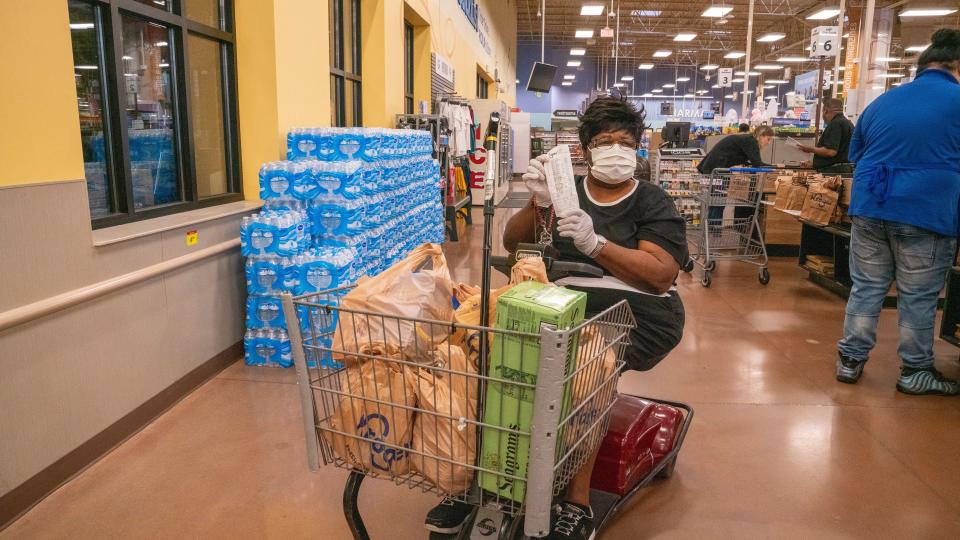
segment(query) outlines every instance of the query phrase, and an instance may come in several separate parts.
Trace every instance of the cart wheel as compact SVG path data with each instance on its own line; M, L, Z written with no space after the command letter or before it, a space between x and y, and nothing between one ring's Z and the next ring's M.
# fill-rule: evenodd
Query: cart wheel
M709 272L705 272L703 277L701 281L701 284L705 287L710 287L711 283L711 276Z
M716 261L713 260L708 262L705 266L705 270L709 272L715 271L716 267Z
M658 478L666 479L672 477L676 467L676 456L670 462L661 469L657 475L657 479Z
M682 270L686 273L691 273L694 269L695 264L694 263L693 259L688 259L686 263L682 268Z
M770 280L770 276L769 272L767 268L761 268L758 278L760 283L764 285L768 284Z

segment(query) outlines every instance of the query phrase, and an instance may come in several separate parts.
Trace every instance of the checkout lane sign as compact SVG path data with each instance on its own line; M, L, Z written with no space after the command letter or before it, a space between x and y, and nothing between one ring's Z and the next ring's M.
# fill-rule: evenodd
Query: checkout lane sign
M811 29L811 39L810 58L823 58L836 56L839 50L839 28L835 26L822 26Z
M731 68L720 68L718 71L718 86L721 88L728 88L732 87L733 69Z

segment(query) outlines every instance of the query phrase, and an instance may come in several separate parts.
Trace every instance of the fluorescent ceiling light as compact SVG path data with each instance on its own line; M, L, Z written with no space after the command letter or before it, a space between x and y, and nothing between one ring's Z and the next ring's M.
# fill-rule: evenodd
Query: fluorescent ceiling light
M590 29L588 30L576 30L575 33L575 38L592 38L594 35L594 30Z
M734 97L734 95L732 94L727 94L729 95L725 95L724 98L729 99L733 99Z
M94 23L72 23L68 25L72 30L91 29L95 27Z
M754 92L753 90L749 90L745 92L744 93L748 95L752 95Z
M750 76L759 76L760 74L760 73L755 71L751 71L747 74Z
M664 91L661 89L654 89L650 91L653 93L661 93Z
M892 83L891 86L900 86L904 83L900 82L894 82L896 83Z
M845 66L839 66L838 69L840 71L845 71Z
M674 41L687 42L691 41L696 38L697 34L695 33L679 33L674 37Z
M616 83L612 86L617 87L623 87L626 85L623 83Z
M75 69L82 70L94 70L98 69L98 66L94 65L74 65Z
M902 11L899 15L901 17L919 17L942 16L949 15L955 13L958 9L944 8L916 8Z
M602 15L605 8L605 5L584 4L581 9L580 15L585 16L595 16Z
M876 76L879 78L901 78L905 76L904 74L896 73L886 73Z
M158 47L163 47L168 46L168 42L164 41L159 41L154 44Z
M675 88L676 85L674 84L668 83L663 85L663 88Z
M896 62L901 60L901 58L899 57L877 57L876 60L878 62Z
M702 14L701 17L719 18L724 16L731 12L734 8L727 6L715 6L707 8Z
M675 80L678 82L686 82L690 81L690 77L679 77Z
M643 70L650 70L654 68L654 64L648 63L643 63L638 66L638 69Z
M626 75L621 77L621 81L633 81L634 79L634 77L629 75Z
M663 12L659 10L632 10L631 13L632 16L647 17L659 17Z
M771 79L771 80L764 81L771 84L787 84L789 81L781 79Z
M778 62L789 63L801 63L806 62L809 60L803 57L797 56L782 56L777 59Z
M715 64L707 64L703 66L702 65L700 69L704 71L710 71L715 70L719 68L719 66Z
M783 65L771 64L759 64L753 67L757 70L764 71L778 70L783 69Z
M694 94L689 94L689 93L682 96L685 98L693 98L695 97Z
M570 50L570 54L573 56L581 56L585 55L585 49L581 48L574 48Z
M910 52L922 52L927 49L930 45L928 44L926 45L910 46L905 49L905 51Z
M741 78L735 78L730 81L733 83L743 83L745 79Z
M646 93L641 96L641 97L646 98L651 98L655 96L651 93Z
M581 65L581 61L568 61L566 65L568 67L578 67Z
M823 8L821 10L806 17L807 20L825 20L833 18L840 14L840 10L836 8Z
M717 89L721 87L717 84L715 84L710 87L713 89Z
M706 90L698 90L696 93L701 95L706 94L709 92Z
M796 94L795 91L789 91L785 93L785 96L795 95Z
M664 58L669 57L672 53L672 51L662 50L657 50L653 55L653 57L658 58Z
M763 88L766 89L772 89L776 87L773 85L764 85Z
M782 33L778 33L774 32L775 33L769 33L764 35L757 39L758 42L775 42L780 40L786 37L786 35Z
M575 75L571 74L566 74L562 77L566 80L573 80L575 79Z
M169 63L159 63L158 66L162 68L169 67Z
M572 86L573 83L568 81L566 81L561 83L562 86Z
M724 58L729 59L738 59L743 57L747 54L744 52L728 52L724 57Z
M126 60L132 60L134 59L130 56L125 55L121 57L123 58L121 59Z

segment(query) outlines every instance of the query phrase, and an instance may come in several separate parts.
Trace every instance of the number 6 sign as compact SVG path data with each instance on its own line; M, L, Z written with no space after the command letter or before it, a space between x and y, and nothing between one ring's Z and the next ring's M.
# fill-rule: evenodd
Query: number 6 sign
M834 26L820 26L812 29L811 36L810 58L822 58L836 56L839 50L839 28Z

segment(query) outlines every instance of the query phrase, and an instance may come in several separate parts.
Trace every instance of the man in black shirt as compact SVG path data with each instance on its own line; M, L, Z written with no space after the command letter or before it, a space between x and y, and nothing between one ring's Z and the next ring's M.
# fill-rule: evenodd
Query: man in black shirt
M843 105L841 100L834 98L824 99L822 115L827 124L820 138L815 147L800 145L799 150L814 154L811 163L812 167L818 171L839 172L851 172L847 170L837 170L843 164L848 164L848 152L854 126L842 113Z

